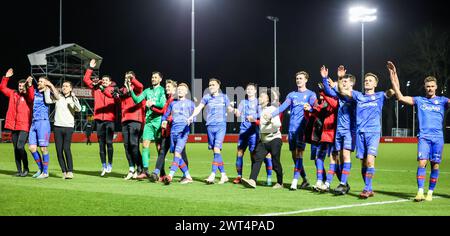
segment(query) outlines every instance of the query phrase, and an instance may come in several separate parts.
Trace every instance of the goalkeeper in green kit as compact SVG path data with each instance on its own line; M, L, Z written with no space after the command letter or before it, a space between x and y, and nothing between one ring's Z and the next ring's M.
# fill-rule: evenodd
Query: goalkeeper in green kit
M144 172L137 177L137 179L143 179L149 177L148 166L149 168L150 150L150 143L155 143L159 153L160 144L161 130L161 115L158 115L151 110L150 108L154 106L160 109L165 105L166 99L164 88L160 85L163 75L159 72L152 72L151 82L152 86L146 89L138 96L131 90L130 90L133 101L137 104L141 103L144 100L146 100L146 114L145 125L143 131L143 148L142 153Z

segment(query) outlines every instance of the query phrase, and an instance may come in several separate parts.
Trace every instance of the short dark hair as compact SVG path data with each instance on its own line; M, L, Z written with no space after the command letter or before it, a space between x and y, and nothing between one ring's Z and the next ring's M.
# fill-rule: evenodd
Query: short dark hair
M161 72L157 71L153 71L152 74L152 75L157 74L158 74L161 79L163 79L163 74Z
M344 79L350 79L352 83L356 83L356 77L354 75L350 74L345 74L344 76L339 78L339 80Z
M129 71L125 74L130 74L134 76L135 76L135 72L133 71Z
M210 82L214 81L219 84L220 87L221 85L220 79L219 81L217 78L216 78L210 78L209 81Z
M73 87L73 85L71 81L65 80L65 82L64 80L62 84L67 83L69 84L72 89Z
M258 88L257 85L258 84L252 83L248 83L246 87L246 88L250 86L253 86L256 90Z
M19 85L21 83L26 83L26 80L24 79L22 79L18 81Z
M103 74L102 79L107 77L108 78L110 79L108 80L112 80L112 77L109 75L104 75Z

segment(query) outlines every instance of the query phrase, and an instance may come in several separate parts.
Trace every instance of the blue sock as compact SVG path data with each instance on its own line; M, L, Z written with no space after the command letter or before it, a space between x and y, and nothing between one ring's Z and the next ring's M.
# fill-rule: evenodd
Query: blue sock
M367 168L367 170L365 178L365 186L364 190L371 191L372 191L372 181L374 176L375 170L375 168L369 167L371 168Z
M439 175L439 169L432 169L431 171L429 185L429 190L430 190L434 191L435 187L436 186Z
M217 156L218 155L214 154L214 158L212 164L212 173L216 173L217 170L219 165L219 161Z
M160 172L160 170L158 169L156 169L152 172L159 176Z
M367 167L362 167L361 170L361 171L362 178L365 184L366 180L365 176L367 171Z
M318 181L323 181L324 165L324 160L320 158L318 158L315 160L316 168L316 176Z
M43 154L43 173L48 174L48 170L49 158L49 154L47 153L48 154Z
M236 168L238 176L242 176L243 161L243 157L241 156L237 156L236 161Z
M425 166L424 168L418 167L417 172L417 184L419 189L423 189L425 184L425 180L426 170Z
M218 166L218 170L219 168L220 173L225 173L224 164L222 157L220 153L215 153L214 155L214 159L217 160Z
M43 169L43 167L41 159L39 152L35 152L33 153L32 154L32 155L35 161L38 166L39 171L42 171Z
M298 158L295 161L294 173L294 177L293 178L298 180L300 176L301 169L299 168L300 164L300 162L303 160Z
M179 167L183 173L184 177L185 176L189 174L187 165L186 164L182 158L179 158Z
M268 158L266 157L264 161L266 166L267 177L270 178L272 176L273 168L272 162L272 158Z
M348 178L351 168L351 162L344 162L343 167L341 179L341 184L346 185L347 183Z
M335 164L336 169L335 170L336 175L339 181L341 181L342 173L342 165L340 164Z
M303 180L304 179L305 181L306 177L306 173L303 165L303 158L299 158L300 162L299 160L299 169L298 167L301 176Z
M104 169L108 168L107 167L106 163L102 163L102 168Z
M332 164L330 163L328 172L327 173L327 177L326 182L330 184L331 184L332 181L335 173L336 164Z
M174 156L173 161L170 168L170 172L171 172L175 173L177 170L179 166L179 159L180 159L182 158L175 157Z

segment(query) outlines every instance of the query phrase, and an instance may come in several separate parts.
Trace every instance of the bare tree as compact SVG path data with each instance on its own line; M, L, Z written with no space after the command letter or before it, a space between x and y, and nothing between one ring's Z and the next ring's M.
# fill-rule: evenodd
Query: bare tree
M438 80L439 91L438 94L443 95L448 95L448 84L450 81L450 38L447 32L436 31L432 26L428 26L419 31L413 33L411 37L411 41L405 62L402 68L406 74L414 78L416 78L413 83L418 87L422 87L423 83L422 77L430 76L435 76Z

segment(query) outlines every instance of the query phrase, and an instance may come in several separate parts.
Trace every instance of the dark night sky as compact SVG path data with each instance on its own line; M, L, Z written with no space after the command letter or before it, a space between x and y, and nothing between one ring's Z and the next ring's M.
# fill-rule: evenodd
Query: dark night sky
M273 81L273 24L264 17L274 15L280 18L278 26L278 81L283 96L295 88L294 73L300 70L307 70L311 75L310 88L320 79L319 69L323 63L332 70L332 75L339 64L343 64L360 79L361 62L360 55L361 28L359 24L351 24L348 20L348 8L356 3L378 8L378 21L366 24L366 70L380 75L385 84L388 75L385 65L386 60L393 60L398 63L402 63L404 47L413 32L431 24L435 27L449 32L450 26L445 21L445 8L440 1L415 0L411 1L356 1L334 0L325 1L251 0L196 0L196 77L201 78L219 77L225 86L237 87L252 81L269 88ZM190 0L132 0L126 1L84 0L79 1L64 1L63 34L63 43L76 43L98 54L104 58L100 73L107 73L120 82L125 71L134 70L146 86L152 70L162 71L167 78L190 82ZM37 1L14 0L0 3L2 10L0 56L0 74L4 74L9 67L15 68L15 78L25 78L29 71L27 54L58 44L59 0ZM6 117L6 98L0 94L1 106L0 117ZM387 88L381 84L381 89Z

